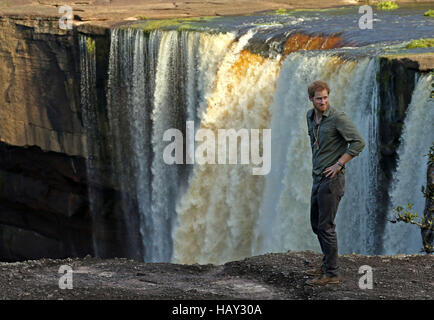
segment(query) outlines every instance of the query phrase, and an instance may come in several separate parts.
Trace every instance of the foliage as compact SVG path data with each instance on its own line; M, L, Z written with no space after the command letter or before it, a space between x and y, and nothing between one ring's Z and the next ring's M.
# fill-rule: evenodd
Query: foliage
M397 9L399 8L398 4L394 1L382 1L377 4L377 9L382 10L392 10Z
M184 18L176 18L168 19L152 20L148 20L144 15L135 17L141 20L145 20L147 21L137 23L127 27L141 29L146 32L149 32L156 29L162 29L171 27L178 28L178 30L197 30L201 28L190 23L198 23L207 21L218 18L215 16L194 17Z
M156 29L160 29L165 27L178 26L180 25L180 22L176 19L161 19L163 20L159 20L147 21L143 27L143 30L146 31L151 31Z
M189 24L182 24L179 28L178 26L178 31L190 31L199 30L200 28L201 27Z
M420 39L411 41L406 47L407 49L420 48L434 47L434 38L427 38L423 39Z
M424 16L433 17L434 17L434 9L430 9L424 13Z
M283 15L288 14L288 11L286 9L282 8L278 9L275 11L275 14Z
M95 40L91 38L87 38L86 43L86 47L89 54L89 55L93 55L95 52Z
M406 209L404 212L404 208L398 205L394 210L393 208L395 220L390 220L391 223L401 222L413 224L418 226L422 230L427 230L434 231L434 219L427 219L424 217L419 221L414 221L418 216L418 214L412 211L413 204L408 204ZM420 250L429 254L434 252L434 247L427 243L424 243L424 247Z

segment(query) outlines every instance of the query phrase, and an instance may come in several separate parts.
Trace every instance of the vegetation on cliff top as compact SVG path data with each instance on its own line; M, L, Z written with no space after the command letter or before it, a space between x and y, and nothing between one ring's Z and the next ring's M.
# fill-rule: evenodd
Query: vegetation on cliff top
M276 10L269 12L266 14L277 15L290 15L299 12L323 12L334 11L343 9L347 9L347 7L333 7L329 8L319 8L311 9L307 8L301 9L290 9L280 8Z
M434 38L428 38L424 39L420 39L411 41L406 47L407 49L422 48L434 47Z
M141 29L146 32L149 32L156 29L175 27L179 30L196 30L200 28L200 26L192 24L193 23L203 22L211 20L217 18L216 16L196 17L188 18L175 18L171 19L151 20L147 20L146 17L139 16L136 18L142 19L147 21L134 24L131 26L127 26L134 28Z
M430 9L424 13L424 16L433 17L434 17L434 9Z
M392 10L397 9L399 8L398 4L394 1L382 1L377 4L377 9L382 10Z

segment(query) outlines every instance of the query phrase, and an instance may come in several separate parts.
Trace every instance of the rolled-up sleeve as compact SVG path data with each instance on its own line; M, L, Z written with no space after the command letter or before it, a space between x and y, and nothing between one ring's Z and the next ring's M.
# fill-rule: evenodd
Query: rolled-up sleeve
M336 117L336 128L341 135L348 144L347 151L345 152L354 157L358 156L365 146L365 142L359 131L358 131L356 127L349 117L343 112L339 112Z

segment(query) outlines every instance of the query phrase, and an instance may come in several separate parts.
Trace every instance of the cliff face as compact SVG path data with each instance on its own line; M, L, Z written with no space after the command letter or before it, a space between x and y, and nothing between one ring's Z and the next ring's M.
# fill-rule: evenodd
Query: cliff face
M79 64L78 49L76 38L72 32L67 32L59 28L57 18L22 18L13 16L0 18L0 106L0 137L1 141L17 146L36 145L42 149L74 155L84 156L86 152L86 140L79 113L80 99L78 68Z
M0 18L0 206L0 256L2 260L16 260L46 256L64 257L70 254L75 255L85 254L91 250L91 227L87 201L86 172L85 159L86 141L80 115L80 98L78 66L79 61L76 39L72 32L68 33L58 27L58 18L29 18L12 16Z
M97 254L101 257L125 256L132 258L140 258L138 234L125 229L124 215L120 206L121 195L106 178L103 183L90 179L88 173L86 131L83 122L80 97L80 70L79 33L88 33L95 37L98 52L104 54L97 57L97 101L100 125L105 127L105 93L109 40L107 29L89 26L81 26L67 32L59 28L57 17L31 17L9 16L0 18L0 255L0 259L9 261L50 257L57 258L83 256L87 254ZM136 240L136 252L129 252L126 248L127 238ZM100 199L97 215L91 215L92 199ZM102 164L97 164L105 173L110 172L108 159ZM91 189L93 198L88 194Z
M424 211L424 218L428 221L433 220L434 202L433 200L434 196L434 164L430 158L431 161L428 163L427 176L427 182L425 191L426 193L426 203ZM433 247L434 243L434 231L426 229L422 229L421 234L424 247ZM431 159L433 155L433 151L431 148L430 154Z
M46 256L60 257L75 256L82 256L92 251L92 226L87 193L85 160L80 157L72 157L64 154L52 152L44 152L38 147L21 148L0 143L0 260L11 260L34 259Z

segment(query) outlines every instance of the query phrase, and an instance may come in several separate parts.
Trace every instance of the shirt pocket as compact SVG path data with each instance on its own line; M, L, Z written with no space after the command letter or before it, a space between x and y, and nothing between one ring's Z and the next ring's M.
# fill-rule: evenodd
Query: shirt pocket
M332 123L328 123L321 126L320 131L320 143L324 143L324 142L332 140L336 137L337 131L335 127Z

